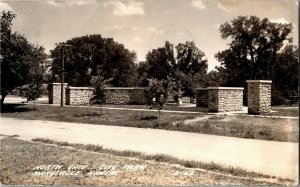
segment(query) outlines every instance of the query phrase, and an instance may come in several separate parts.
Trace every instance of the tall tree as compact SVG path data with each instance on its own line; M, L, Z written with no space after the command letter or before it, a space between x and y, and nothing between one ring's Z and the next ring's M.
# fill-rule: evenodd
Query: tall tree
M161 48L154 49L150 52L147 53L146 58L147 70L148 78L155 78L159 80L163 80L162 79L166 80L170 75L174 74L174 70L173 66L174 56L169 54L173 54L173 45L168 42L166 42L164 47L159 47Z
M170 78L177 80L178 84L178 91L182 90L185 96L193 97L195 92L196 85L200 84L200 78L206 74L208 65L207 63L207 59L204 58L205 54L196 47L194 42L188 41L184 43L179 43L176 47L172 44L167 41L164 47L157 48L148 53L146 57L146 61L142 67L147 73L147 78L155 78L159 80L166 80Z
M246 86L246 80L250 79L254 80L265 79L273 80L273 87L278 87L278 84L281 84L279 80L288 78L286 77L282 77L278 74L286 74L288 68L278 68L280 67L289 66L288 62L279 58L284 52L282 50L284 46L292 42L290 35L292 31L292 24L288 24L274 23L270 21L267 18L261 19L255 16L240 16L229 23L227 22L220 26L221 37L224 39L230 38L229 48L216 54L216 58L220 61L228 75L226 85L231 86ZM286 53L286 55L293 55L290 53ZM296 74L294 74L294 79Z
M101 76L105 79L113 78L112 83L111 81L112 86L128 86L131 78L132 71L134 70L134 61L136 57L135 53L130 51L124 47L124 45L116 42L111 38L103 38L98 34L93 35L89 35L73 38L67 41L65 44L72 45L64 50L67 50L65 59L65 81L74 86L90 86L91 82L92 76ZM62 51L59 45L51 52L51 57L53 58L52 69L52 81L59 81L55 78L59 76L61 71Z
M291 97L298 95L298 80L299 58L299 50L296 46L292 45L287 45L277 56L273 69L275 75L273 79L274 83L275 83L273 89L274 90L273 95L275 95L278 97L279 101L274 101L273 100L273 104L282 104L280 101L285 102L286 99L294 99Z
M220 66L216 66L214 70L211 71L204 76L202 81L203 85L203 87L217 87L224 86L226 84L227 80L228 74L226 74L224 67Z
M41 65L45 62L46 58L46 54L44 52L44 48L40 46L31 44L28 41L25 37L16 32L12 32L12 22L16 15L10 11L7 12L3 11L1 17L1 51L0 49L1 55L0 61L1 65L1 105L2 105L7 94L16 88L22 86L29 84L34 82L35 86L40 86L42 82L43 78L43 69Z
M270 22L266 17L262 20L255 16L248 17L244 16L241 16L236 19L232 20L231 23L225 22L220 28L221 35L223 39L231 38L231 42L229 44L229 49L216 53L217 58L227 70L231 72L232 77L228 84L239 85L245 82L246 79L272 79L272 65L276 60L276 56L286 40L289 43L292 39L288 36L292 30L292 24L279 24Z

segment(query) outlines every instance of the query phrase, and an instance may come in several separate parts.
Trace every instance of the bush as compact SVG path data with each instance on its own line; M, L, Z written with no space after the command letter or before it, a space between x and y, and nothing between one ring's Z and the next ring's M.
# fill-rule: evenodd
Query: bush
M251 126L250 128L246 130L244 137L244 138L253 139L255 138L255 135L253 134L255 134L253 129Z
M141 115L140 120L154 120L158 119L158 117L154 115L148 115L144 116L142 116Z
M40 88L40 94L43 95L48 95L48 84L42 84Z
M161 121L157 120L159 121L155 121L153 125L153 128L161 128L159 129L163 128L163 129L168 126L171 126L171 122L167 121Z
M103 146L89 144L87 145L86 146L86 150L89 151L99 152L99 151L103 150Z
M263 137L265 138L263 139L271 140L275 139L274 138L272 134L272 129L271 131L270 127L264 127L264 128L258 131L258 134Z

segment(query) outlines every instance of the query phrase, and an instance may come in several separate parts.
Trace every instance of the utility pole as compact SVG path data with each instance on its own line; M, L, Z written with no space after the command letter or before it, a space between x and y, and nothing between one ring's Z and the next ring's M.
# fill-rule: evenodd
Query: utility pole
M61 107L63 107L64 103L64 50L62 47L62 62L61 77Z
M64 65L64 61L65 51L65 47L69 47L72 46L64 43L59 44L57 45L60 46L62 50L62 61L61 76L61 107L65 106L64 105L64 70L65 72Z

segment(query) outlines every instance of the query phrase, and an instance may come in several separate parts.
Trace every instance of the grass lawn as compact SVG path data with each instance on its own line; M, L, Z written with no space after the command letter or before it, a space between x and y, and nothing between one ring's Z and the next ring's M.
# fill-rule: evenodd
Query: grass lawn
M205 170L195 167L188 167L178 164L166 162L160 162L162 158L170 158L161 156L155 157L150 157L155 160L146 160L139 157L132 158L128 153L126 157L122 156L115 156L117 152L111 151L108 153L103 152L102 148L96 147L91 145L69 144L65 142L54 145L24 141L10 137L1 137L0 144L1 148L0 157L1 166L0 183L10 185L103 185L201 185L291 185L293 180L256 175L252 172L247 173L250 175L244 177L240 177L229 175L232 173L221 173L214 170ZM70 172L76 173L75 176L55 176L49 177L32 175L37 171L42 172L55 171L55 169L41 170L33 169L38 166L43 165L58 165L61 167L57 171L67 171L69 166L76 165L86 165L81 169L70 169ZM107 166L116 166L115 170ZM91 175L98 171L98 175ZM56 143L46 140L50 143ZM135 171L132 166L135 166Z
M201 133L219 135L225 136L245 138L252 139L257 139L274 141L291 142L299 142L299 132L298 119L288 119L268 118L264 118L252 116L237 116L219 115L217 116L212 116L199 121L189 123L187 126L196 131L200 131Z
M287 116L298 117L299 115L299 108L297 107L291 107L291 108L287 106L285 107L272 107L272 110L276 112L273 112L269 114L272 116Z
M1 111L1 116L5 117L38 120L36 119L43 120L58 121L107 125L124 126L142 128L152 128L199 133L235 137L266 140L289 142L299 142L299 134L298 119L289 119L263 118L252 116L241 116L214 115L194 114L172 113L161 113L160 119L158 119L158 112L149 110L149 111L112 110L103 108L102 114L100 108L76 107L61 107L50 105L38 105L36 110L33 110L33 105L11 104L5 104Z
M208 108L203 107L187 106L185 106L190 104L186 103L184 105L178 106L177 104L173 103L168 103L165 109L165 110L180 111L198 112L208 112ZM149 106L145 105L108 105L106 104L102 106L104 107L117 108L123 108L140 109L149 109Z

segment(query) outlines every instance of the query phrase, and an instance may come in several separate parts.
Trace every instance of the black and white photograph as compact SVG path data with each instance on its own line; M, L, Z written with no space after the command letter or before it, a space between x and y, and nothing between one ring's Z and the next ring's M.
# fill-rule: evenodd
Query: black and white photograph
M298 186L299 179L299 0L0 0L1 25L0 32L1 93L0 140L0 186L6 186L239 186Z

